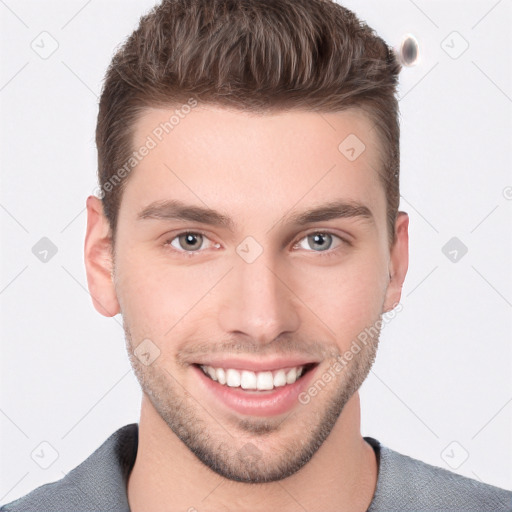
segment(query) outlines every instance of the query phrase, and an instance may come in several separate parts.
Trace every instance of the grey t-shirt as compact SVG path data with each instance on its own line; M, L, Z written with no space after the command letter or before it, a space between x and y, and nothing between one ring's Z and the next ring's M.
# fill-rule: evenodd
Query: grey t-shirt
M368 512L512 512L512 492L482 483L425 463L394 451L382 445L375 438L365 437L374 449L377 457L379 468L376 490ZM24 496L0 508L0 512L93 512L129 512L126 488L128 477L135 461L138 443L138 423L124 426L112 434L96 451L59 481L43 485Z

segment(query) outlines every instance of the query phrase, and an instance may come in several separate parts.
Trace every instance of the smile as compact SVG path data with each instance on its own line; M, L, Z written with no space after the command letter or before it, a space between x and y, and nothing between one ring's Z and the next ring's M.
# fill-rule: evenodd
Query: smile
M298 399L299 394L307 388L317 372L319 366L318 362L307 362L298 360L265 362L230 360L220 361L202 361L192 365L192 370L198 379L199 395L208 401L211 407L218 408L227 412L247 416L272 416L288 413L294 408L302 406Z
M230 368L216 368L206 365L199 365L205 375L224 386L235 388L240 387L245 390L269 391L279 387L294 384L308 368L309 365L303 365L290 368L284 368L272 371L260 371L256 372L248 370L241 370Z

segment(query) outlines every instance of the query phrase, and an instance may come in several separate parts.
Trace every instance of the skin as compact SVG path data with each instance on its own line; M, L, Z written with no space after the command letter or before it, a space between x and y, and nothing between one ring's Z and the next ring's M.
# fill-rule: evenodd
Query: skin
M263 116L201 105L192 110L131 172L121 202L113 257L111 232L99 199L91 195L87 201L88 218L85 257L89 289L96 309L105 316L123 314L128 354L143 391L137 458L127 485L131 510L270 510L321 510L366 511L374 495L378 469L373 448L361 437L358 389L370 370L377 349L378 334L306 405L298 403L287 414L264 417L238 414L204 393L192 364L201 354L234 354L254 360L280 355L305 355L318 361L315 376L324 376L337 355L345 353L359 334L398 304L408 265L408 215L401 211L395 224L396 240L391 248L388 242L385 192L378 178L380 142L366 114L356 110L325 114L294 111ZM233 219L234 230L188 221L136 217L149 203L171 199L217 210ZM336 199L361 203L371 210L373 221L359 217L331 219L300 227L288 223L288 216ZM134 148L140 147L156 127L171 116L174 109L149 109L136 124ZM355 161L349 161L337 148L349 134L355 134L367 147ZM263 252L250 264L238 255L236 248L248 235L257 241ZM144 340L150 339L159 356L147 366L132 351ZM206 235L195 242L193 257L187 257L187 242L180 234L201 231ZM321 249L307 235L329 232ZM242 455L250 446L253 456L249 463Z

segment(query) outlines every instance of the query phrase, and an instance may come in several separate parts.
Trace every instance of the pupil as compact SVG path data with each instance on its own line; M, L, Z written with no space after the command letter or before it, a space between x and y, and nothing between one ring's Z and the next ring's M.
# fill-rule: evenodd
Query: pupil
M321 240L330 235L324 234L313 234L315 235L311 235L314 244L318 244L322 249L326 249L328 244L327 242Z
M202 235L197 235L188 233L190 234L181 235L185 238L185 242L186 248L190 249L194 249L201 245L200 242L198 244L199 237Z

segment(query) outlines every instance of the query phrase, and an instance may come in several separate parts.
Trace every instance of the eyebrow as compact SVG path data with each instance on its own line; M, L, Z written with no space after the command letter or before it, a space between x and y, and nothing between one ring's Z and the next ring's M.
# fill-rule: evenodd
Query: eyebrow
M226 228L234 232L235 224L230 217L210 208L187 204L179 200L165 200L152 203L139 212L137 219L177 220L195 222L218 227ZM287 223L298 226L303 226L313 223L342 218L358 218L373 224L375 220L370 208L365 205L356 201L336 200L306 210L302 212L284 216L279 222L280 224Z

